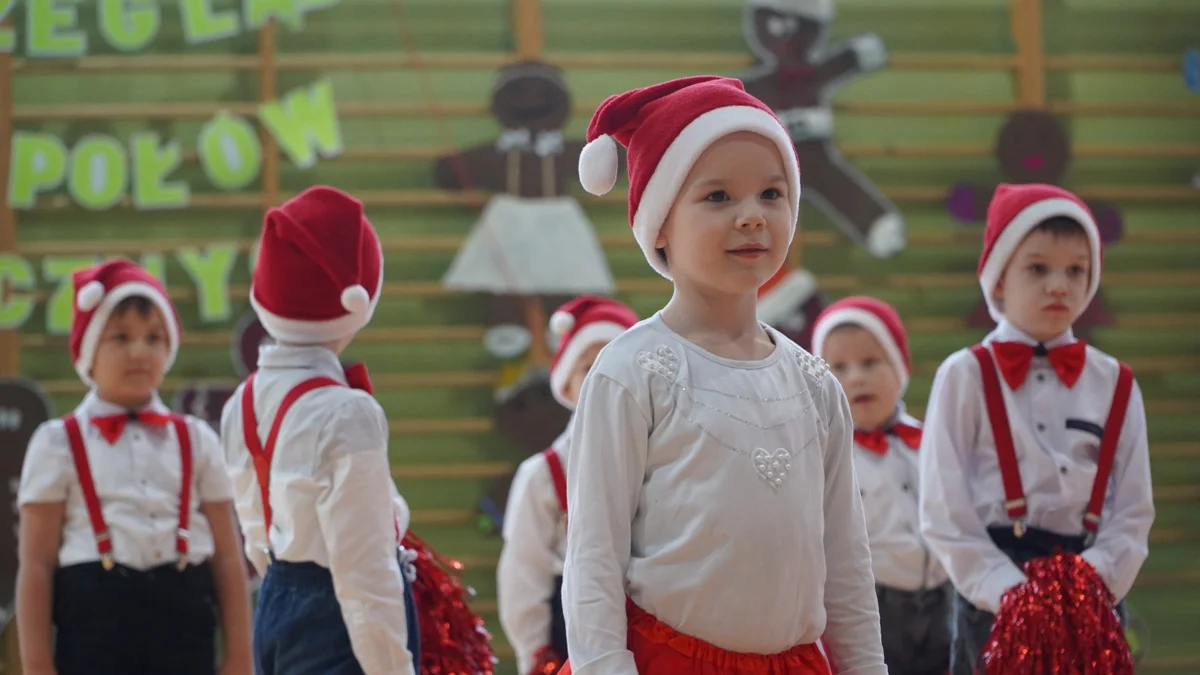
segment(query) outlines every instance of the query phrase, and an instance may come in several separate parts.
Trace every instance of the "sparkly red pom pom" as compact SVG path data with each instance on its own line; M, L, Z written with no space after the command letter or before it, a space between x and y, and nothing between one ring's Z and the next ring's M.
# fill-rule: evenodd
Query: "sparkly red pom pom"
M463 567L461 563L443 557L410 531L405 536L402 543L403 547L415 553L416 580L413 584L413 594L420 618L421 648L420 675L492 675L497 660L490 646L491 635L485 630L483 620L471 611L467 599L474 592L463 586L458 577Z
M1060 554L1027 562L1024 569L1028 579L1004 594L987 644L982 654L985 675L1081 675L1100 672L1109 675L1133 675L1134 669L1130 648L1114 607L1114 599L1095 569L1077 554Z
M528 675L557 675L562 667L564 662L563 657L558 654L550 647L544 647L535 654L535 665Z

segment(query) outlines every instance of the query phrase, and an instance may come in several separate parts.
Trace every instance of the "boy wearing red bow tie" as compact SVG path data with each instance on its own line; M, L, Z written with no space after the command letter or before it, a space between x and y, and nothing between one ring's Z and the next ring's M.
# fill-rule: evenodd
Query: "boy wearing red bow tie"
M181 333L180 321L160 281L129 260L118 259L74 273L75 305L69 344L74 367L91 391L70 415L43 424L31 439L22 470L18 501L21 507L17 613L23 671L30 675L128 675L132 673L213 674L216 668L215 637L219 611L224 647L222 675L252 674L248 592L231 501L232 493L215 432L200 419L171 413L156 392L178 351Z
M419 664L419 635L411 588L397 550L410 515L392 480L387 450L389 430L385 412L372 396L364 367L343 368L338 356L373 316L383 285L383 255L379 240L359 201L333 188L316 186L266 214L249 300L261 323L277 344L261 349L257 369L226 403L220 429L249 557L262 579L254 624L254 654L257 675L308 673L416 675Z
M1098 573L1114 603L1127 595L1148 552L1148 533L1154 517L1145 416L1141 393L1127 365L1073 337L1070 326L1096 294L1101 274L1101 241L1094 217L1076 195L1051 185L1000 185L990 203L978 278L997 328L979 345L952 354L938 370L931 393L920 460L922 533L947 569L957 591L952 673L974 674L1006 593L1026 580L1022 564L1060 551L1079 555Z
M902 396L909 381L910 365L907 335L898 313L889 304L870 297L848 297L833 304L820 314L813 329L814 354L823 358L846 392L855 428L854 465L864 509L879 607L885 661L890 675L944 675L948 666L950 641L949 622L950 597L946 573L919 533L918 502L919 489L917 452L922 436L920 422L905 412Z
M500 619L518 660L518 672L524 675L553 675L567 658L566 629L561 596L563 565L566 541L566 462L570 436L569 427L548 449L522 462L515 475L509 496L503 531L505 542L496 573ZM580 296L558 308L551 317L550 327L560 340L551 367L551 390L558 403L574 411L585 379L602 348L639 321L635 311L616 300L594 296Z

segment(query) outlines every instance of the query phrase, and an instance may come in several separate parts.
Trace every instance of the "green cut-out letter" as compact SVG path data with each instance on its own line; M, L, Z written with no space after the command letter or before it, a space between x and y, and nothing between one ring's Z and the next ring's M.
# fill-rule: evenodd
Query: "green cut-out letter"
M286 25L293 30L300 30L303 25L303 18L296 5L296 0L242 0L243 10L243 20L247 30L257 30L263 27L269 19L273 18Z
M75 271L92 266L98 262L98 258L83 256L47 256L43 261L43 279L47 282L58 282L57 287L48 300L46 308L46 333L58 335L65 334L70 331L73 316L74 292L72 276Z
M162 146L156 133L148 132L135 134L131 138L133 161L133 201L135 208L140 210L177 209L185 208L190 200L190 191L188 185L181 181L168 182L166 177L180 166L182 155L181 147L178 141L172 141Z
M8 25L3 25L10 15L12 10L15 6L16 0L0 0L0 53L12 53L15 49L15 29Z
M231 37L239 33L240 27L237 12L232 9L215 12L211 6L211 0L180 0L180 11L184 32L185 42L190 45L197 45Z
M216 188L224 190L238 190L252 183L260 172L263 156L259 138L252 124L245 119L221 112L204 125L198 137L197 148L199 158L206 175Z
M282 102L276 101L263 104L259 107L259 118L296 166L302 169L311 168L316 162L318 151L323 158L334 158L343 151L341 131L334 98L332 83L328 80L321 80L307 89L299 89L291 91Z
M99 0L98 13L100 30L106 42L115 49L125 52L132 52L142 49L151 42L159 30L161 14L157 0Z
M331 8L341 4L343 0L295 0L297 4L297 11L299 15L303 16L311 12Z
M35 302L32 297L14 297L11 291L29 291L34 289L36 282L33 266L25 259L16 254L0 254L0 330L16 329L25 324L34 310Z
M70 172L67 183L69 193L77 203L91 210L104 210L116 205L128 190L128 162L125 149L115 138L101 135L89 135L79 141L72 151Z
M161 283L165 286L167 285L165 256L161 253L155 252L150 253L142 253L139 259L139 264Z
M75 0L26 0L26 53L32 57L81 57L87 52L87 34L81 30L63 30L75 27L78 21L77 4Z
M229 294L230 276L237 254L237 245L207 246L205 250L193 249L181 249L176 256L196 285L200 317L203 322L216 322L228 320L232 313Z
M252 276L256 268L258 260L258 256L260 248L260 241L256 240L250 247L247 254L247 264L249 272Z
M67 150L61 139L51 134L18 131L13 133L11 141L8 194L7 202L10 207L16 209L30 209L34 207L38 194L51 191L61 185L66 174Z

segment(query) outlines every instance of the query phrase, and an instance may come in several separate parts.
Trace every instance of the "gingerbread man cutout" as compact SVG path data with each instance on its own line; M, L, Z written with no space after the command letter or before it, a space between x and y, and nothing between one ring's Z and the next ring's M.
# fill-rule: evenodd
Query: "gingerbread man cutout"
M500 363L500 375L495 394L494 422L497 431L508 442L497 447L497 456L516 465L523 459L546 448L565 428L571 414L552 397L547 366L554 346L546 329L548 310L581 293L612 295L616 287L600 244L581 206L570 195L584 141L564 141L561 132L571 114L571 97L558 69L538 61L525 61L503 68L492 91L491 112L504 130L496 142L467 149L435 161L434 178L439 187L450 190L482 189L499 192L488 204L442 281L446 286L458 290L488 293L484 346ZM512 474L497 478L480 505L480 526L489 533L499 532Z
M905 223L898 209L870 180L847 162L832 142L833 118L831 99L837 88L859 76L880 69L887 61L886 49L880 37L866 33L829 47L825 44L829 25L834 16L833 0L749 0L743 15L743 36L759 63L739 76L747 91L766 103L788 127L804 176L803 194L849 237L877 257L889 257L905 247Z
M20 511L17 507L17 492L27 447L36 430L53 415L53 404L45 392L36 382L23 378L2 377L0 381L0 446L4 451L0 456L0 479L8 488L8 506L0 512L0 613L0 625L6 625L14 616L13 612L18 561L18 535Z
M1008 183L1042 183L1060 185L1071 160L1070 137L1055 115L1039 110L1023 110L1012 113L1002 127L996 140L995 153L1002 177ZM947 197L947 209L952 216L964 224L981 225L985 222L987 209L994 187L959 184L952 187ZM1103 247L1120 240L1123 235L1123 220L1118 210L1111 203L1095 200L1084 200L1096 219ZM1102 296L1098 293L1073 326L1076 334L1086 338L1093 327L1112 325L1116 319ZM990 329L995 326L982 296L966 322L968 326Z

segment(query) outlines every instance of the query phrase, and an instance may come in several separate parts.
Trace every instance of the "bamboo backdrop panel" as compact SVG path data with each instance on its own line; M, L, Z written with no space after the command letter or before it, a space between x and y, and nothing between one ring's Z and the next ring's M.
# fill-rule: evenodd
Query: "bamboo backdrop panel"
M480 298L430 292L454 255L453 243L438 248L394 246L387 255L388 292L368 333L346 355L365 360L385 383L378 396L393 421L392 455L400 488L415 508L415 527L444 552L463 557L500 648L505 642L494 615L494 563L500 542L477 535L469 514L498 466L500 440L489 431L491 361L475 334L483 313ZM1106 294L1121 322L1094 335L1096 345L1135 363L1146 398L1160 506L1151 558L1132 601L1152 626L1157 673L1195 672L1200 656L1191 629L1200 595L1194 564L1200 553L1200 435L1193 420L1200 403L1200 283L1196 283L1197 201L1185 199L1124 201L1127 239L1106 252ZM994 184L1000 177L988 150L1003 118L1003 112L939 114L852 112L837 116L837 142L866 149L855 162L884 187L918 189L930 197L902 201L913 243L895 259L877 260L845 241L822 215L805 205L802 222L810 242L802 258L834 296L868 292L894 303L914 328L913 355L918 370L907 398L917 413L923 409L934 369L942 357L982 336L959 323L979 297L973 278L979 234L951 220L935 197L954 181ZM289 69L279 75L280 93L328 76L343 108L361 103L470 104L477 112L440 120L425 116L342 116L347 155L303 172L282 161L282 190L291 192L320 181L359 191L431 190L431 152L411 152L408 159L366 159L355 149L465 147L493 142L500 129L484 112L496 69L480 65L419 70ZM508 3L497 0L348 0L307 18L304 31L277 30L280 58L336 53L395 54L414 48L432 57L468 53L500 60L512 47ZM580 61L590 54L660 52L677 58L696 51L729 56L727 68L702 71L734 73L745 50L740 31L740 0L545 0L545 49ZM1012 51L1006 2L998 0L891 2L842 0L832 39L872 31L882 35L899 61L905 53L973 53L1003 61ZM1127 143L1184 149L1173 154L1159 149L1132 158L1085 151L1073 162L1069 185L1185 186L1197 163L1200 126L1193 115L1077 116L1065 120L1078 148ZM1183 47L1200 11L1183 3L1046 3L1047 55L1131 55L1173 58ZM57 211L22 214L19 244L44 253L60 241L251 240L257 234L261 212L237 208L154 213ZM79 103L255 102L258 95L256 72L18 74L15 106ZM847 104L930 101L1009 105L1014 78L1007 68L897 68L862 78L841 90L836 101ZM1047 75L1049 100L1073 103L1191 103L1176 71L1084 70L1057 70ZM645 316L662 306L668 296L632 245L622 203L585 201L628 302ZM448 204L372 207L368 211L384 239L398 242L466 235L478 208ZM579 108L633 86L697 72L693 66L645 57L643 67L571 67L564 73ZM60 413L80 399L61 339L40 335L44 322L40 310L23 329L22 371L50 385ZM20 123L75 138L95 130L121 136L150 127L191 147L204 119ZM168 3L153 51L166 54L256 54L252 34L197 48L184 48L177 15ZM234 377L226 346L211 340L184 350L171 379ZM201 325L193 299L181 299L180 309L189 331L202 334L230 326ZM907 144L970 149L959 153L887 153L887 148ZM179 172L199 196L211 190L194 161ZM233 271L234 286L245 290L249 264L244 251ZM187 274L168 258L168 283L186 290ZM426 336L394 342L385 331L424 328ZM577 112L566 132L581 137L588 115ZM243 296L234 298L234 317L246 308ZM93 54L105 51L93 30ZM446 340L437 330L465 336Z

